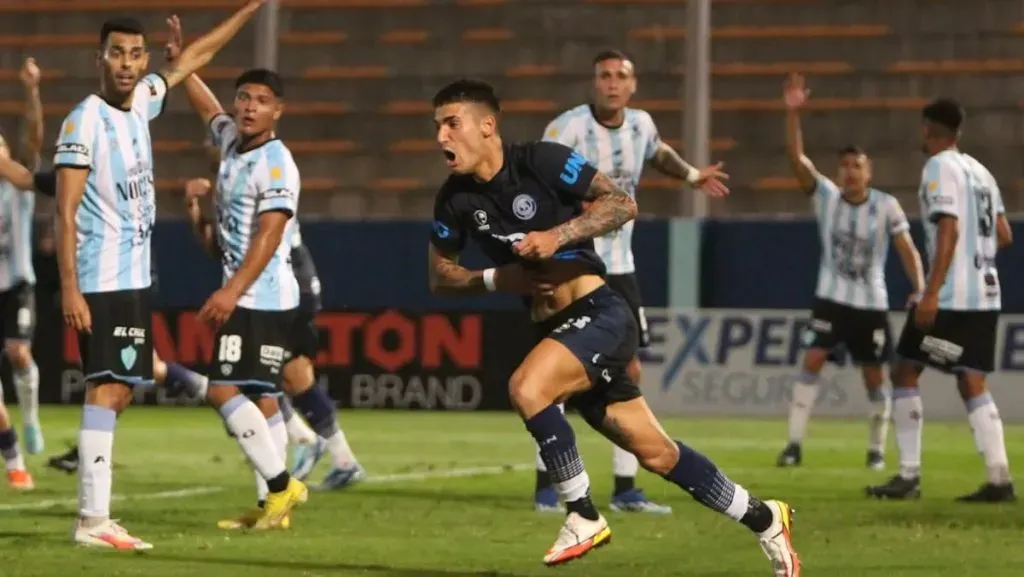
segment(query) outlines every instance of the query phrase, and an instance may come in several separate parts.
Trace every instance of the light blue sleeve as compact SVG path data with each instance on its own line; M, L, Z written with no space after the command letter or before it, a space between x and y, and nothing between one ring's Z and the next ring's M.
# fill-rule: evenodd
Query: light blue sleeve
M257 207L257 214L270 211L282 211L292 215L296 214L300 183L298 171L291 156L284 147L278 143L267 149L265 158L267 174L265 178L260 180L263 185L259 191L259 199Z
M651 160L656 154L661 143L660 134L650 114L645 111L642 112L644 120L645 137L644 144L644 160Z
M543 141L556 142L572 148L576 148L576 137L572 120L577 117L568 111L563 113L550 122L544 131L543 137Z
M149 121L156 119L162 112L165 106L168 92L167 81L159 73L151 73L142 78L135 87L132 104L132 108L141 111Z
M71 111L62 123L57 141L53 163L55 168L65 167L86 168L92 168L95 142L95 129L96 123L95 108L89 105L88 99Z
M958 185L949 166L941 160L939 156L934 156L926 162L922 176L921 193L925 201L927 208L925 216L931 221L936 221L941 216L964 217L957 197L958 191Z

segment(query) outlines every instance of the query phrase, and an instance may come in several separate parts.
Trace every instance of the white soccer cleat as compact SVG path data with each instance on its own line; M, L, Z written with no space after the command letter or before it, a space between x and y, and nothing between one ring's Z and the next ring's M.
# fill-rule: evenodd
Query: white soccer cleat
M758 536L760 546L772 564L774 577L799 577L801 572L800 561L791 541L791 531L793 516L793 512L790 506L782 501L770 500L763 503L772 510L774 518L770 527Z
M609 543L611 539L610 527L602 515L595 521L589 520L572 511L566 518L565 523L561 529L555 542L544 556L544 564L551 566L561 564L582 557L590 551Z
M153 545L130 535L125 529L118 524L116 520L109 519L99 524L89 527L84 526L81 520L77 520L72 539L81 546L106 548L111 548L119 550L133 550L137 551L153 549Z

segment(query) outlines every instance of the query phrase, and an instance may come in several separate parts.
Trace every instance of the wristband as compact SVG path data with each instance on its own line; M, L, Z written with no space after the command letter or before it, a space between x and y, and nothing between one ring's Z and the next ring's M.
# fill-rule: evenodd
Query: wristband
M700 177L700 171L697 169L691 166L688 170L686 177L687 182L692 185L697 183Z
M488 292L495 292L497 289L495 282L495 278L496 268L488 268L483 271L482 276L482 280L485 287Z

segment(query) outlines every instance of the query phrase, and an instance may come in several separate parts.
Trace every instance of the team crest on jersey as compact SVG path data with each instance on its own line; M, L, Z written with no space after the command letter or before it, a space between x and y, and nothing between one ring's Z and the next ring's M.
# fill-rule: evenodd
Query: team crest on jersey
M270 168L270 175L271 179L275 180L280 179L282 175L282 171L280 167L274 167Z
M488 220L488 216L486 212L482 210L476 210L473 214L473 219L477 226L479 231L486 231L490 229L490 226Z
M532 219L536 215L537 209L537 204L535 199L531 196L527 194L520 194L514 198L512 205L513 212L519 219L524 221Z
M75 124L73 120L69 120L65 123L64 132L65 136L70 136L74 132L75 128Z

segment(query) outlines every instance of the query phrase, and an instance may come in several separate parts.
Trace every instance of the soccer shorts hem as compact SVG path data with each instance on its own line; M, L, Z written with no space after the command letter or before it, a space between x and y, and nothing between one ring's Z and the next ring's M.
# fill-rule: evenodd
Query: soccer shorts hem
M972 311L938 310L933 325L924 331L914 323L914 307L909 311L896 350L897 355L903 359L948 373L971 372L992 373L995 367L996 342L998 327L999 311Z
M624 299L609 286L604 285L537 325L541 338L550 338L564 345L583 366L592 384L588 390L575 394L569 401L569 405L577 409L586 420L593 425L602 423L607 405L631 400L642 396L639 387L628 375L627 367L637 353L638 331L632 312Z
M4 342L31 342L34 336L34 331L36 324L36 314L34 285L24 282L19 282L7 290L0 292L0 316L3 320L0 329L2 329Z
M607 285L625 300L633 315L638 331L638 346L643 349L650 346L650 336L637 278L633 272L624 274L608 274L605 278Z
M294 325L295 310L280 311L256 310L237 307L227 321L215 334L213 355L207 375L212 385L233 385L248 389L254 388L274 390L281 384L283 365L285 361L289 335Z
M845 348L854 364L861 365L883 364L891 358L893 349L892 336L887 310L860 309L826 299L816 298L813 305L810 323L804 336L807 347L827 350L833 354L841 348Z
M144 385L153 382L152 361L151 318L150 291L145 289L83 294L90 311L92 320L91 333L79 333L78 340L83 373L87 382L94 384L118 383L130 386Z
M316 313L313 309L301 309L296 313L294 322L288 338L288 360L298 357L303 356L315 362L319 349L319 329L316 323Z

